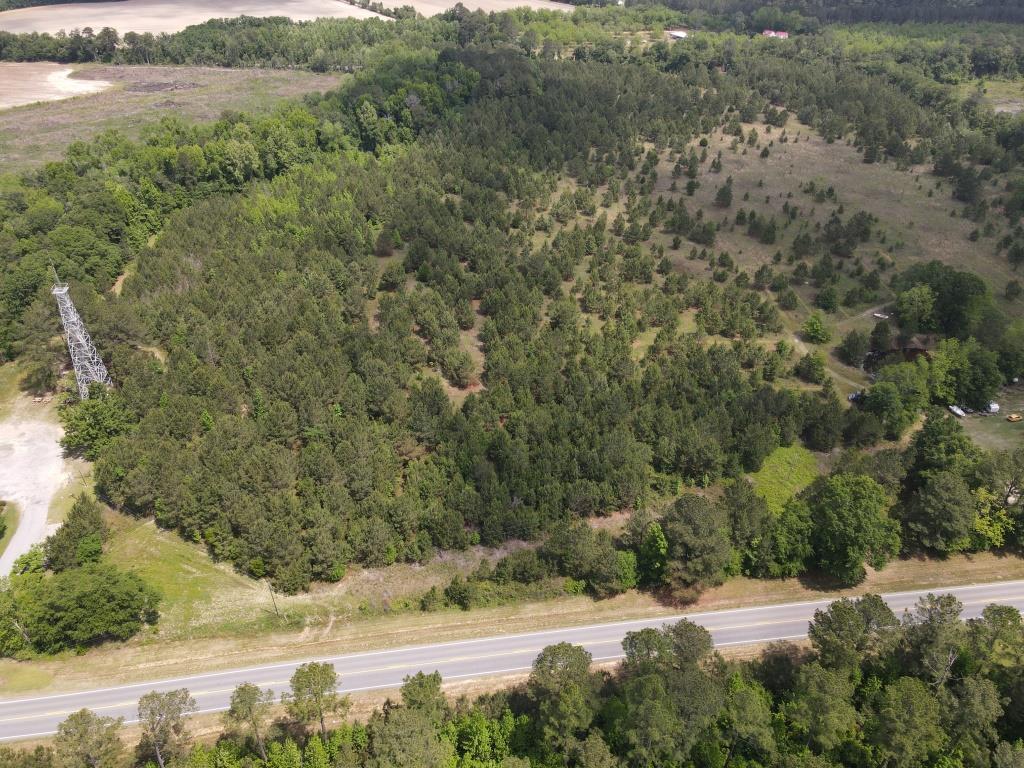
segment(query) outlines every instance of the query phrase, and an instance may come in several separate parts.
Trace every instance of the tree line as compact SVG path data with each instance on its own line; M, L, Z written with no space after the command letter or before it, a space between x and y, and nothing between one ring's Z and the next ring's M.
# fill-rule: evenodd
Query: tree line
M343 576L347 565L424 561L438 550L543 537L578 520L729 481L756 470L773 449L799 441L820 452L898 435L923 408L952 394L979 399L1024 363L986 288L972 276L927 264L901 274L894 284L903 330L934 328L951 337L929 365L888 362L860 408L846 410L831 386L798 392L785 379L822 380L817 358L792 361L792 346L757 343L797 304L786 275L764 272L741 281L729 254L710 254L719 222L710 213L652 199L660 148L679 159L680 174L721 157L688 156L691 140L763 116L782 142L787 101L834 138L891 125L894 157L916 136L939 140L930 109L880 76L820 59L806 65L790 48L765 57L758 42L650 46L642 63L593 53L559 61L522 47L516 17L454 11L437 22L453 30L455 45L390 41L339 90L258 118L234 114L202 127L164 120L135 143L113 133L71 147L66 158L11 184L0 210L3 238L15 257L4 265L2 350L27 362L29 387L52 387L61 357L45 270L53 262L68 280L119 387L63 409L67 448L95 460L100 498L128 514L149 515L253 577L267 577L286 592ZM901 549L892 535L891 498L863 480L839 478L819 492L852 498L849 542L829 541L823 501L795 504L787 525L747 534L720 528L704 572L675 571L717 512L688 497L664 530L671 581L647 581L685 597L731 572L794 573L828 557L835 576L848 581ZM830 276L873 233L871 216L838 212L821 230L792 244L813 266L823 312L837 303ZM638 543L634 577L627 556L596 563L610 547L600 540L586 554L549 550L547 565L594 590L647 578ZM715 260L710 282L673 270L664 247L647 242L657 227L693 246L693 259ZM807 94L774 91L772 72L819 78ZM787 224L743 213L748 234L765 243ZM820 74L839 68L850 100L837 100ZM119 297L103 294L130 259L137 264ZM827 322L814 315L804 329L812 343L828 338ZM682 333L680 314L693 309L698 333ZM881 292L881 277L864 272L861 288ZM641 355L634 346L643 332L654 338ZM455 409L446 388L469 396ZM972 494L985 483L963 476Z
M709 632L689 621L626 633L623 660L613 671L593 670L591 653L567 642L547 647L536 657L527 682L471 700L447 698L438 672L407 676L398 696L363 720L346 721L348 698L338 695L339 680L331 664L311 663L296 668L278 711L273 693L246 682L233 690L222 733L213 744L192 744L184 718L197 707L187 690L148 693L139 702L140 741L132 754L124 746L120 721L82 710L60 724L53 746L26 751L0 747L0 761L12 768L108 768L152 764L165 768L369 768L431 766L525 768L538 765L607 768L623 765L766 766L811 765L917 768L937 763L982 768L1015 768L1024 757L1022 722L1024 630L1020 613L1014 607L990 605L973 618L962 619L962 606L952 595L928 595L900 617L877 594L844 598L816 611L809 628L810 649L778 642L750 661L729 660L716 653Z

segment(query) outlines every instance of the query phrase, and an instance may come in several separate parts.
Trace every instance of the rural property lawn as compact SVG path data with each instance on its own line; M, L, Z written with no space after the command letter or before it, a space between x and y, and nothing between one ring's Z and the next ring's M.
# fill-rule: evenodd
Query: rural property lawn
M1024 421L1015 423L1007 422L1006 415L1016 412L1024 414L1024 386L1017 385L1004 388L995 398L1000 405L1000 413L990 415L972 414L961 420L965 430L975 443L983 448L991 450L1014 450L1024 445Z

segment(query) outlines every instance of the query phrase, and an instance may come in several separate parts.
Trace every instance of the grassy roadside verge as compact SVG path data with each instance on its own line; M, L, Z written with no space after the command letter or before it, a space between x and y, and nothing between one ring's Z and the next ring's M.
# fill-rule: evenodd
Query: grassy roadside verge
M634 592L601 602L579 597L462 612L407 613L340 622L297 630L211 639L163 641L155 638L97 649L82 656L68 656L28 662L0 661L0 694L12 693L12 683L21 691L73 690L121 683L309 657L341 654L368 649L420 644L426 639L435 642L639 618L676 615L680 613L830 598L869 591L887 592L1024 578L1024 559L984 554L941 561L914 559L895 562L883 571L870 574L865 584L853 590L827 591L794 579L772 582L737 579L706 593L699 602L684 609L660 604L650 596Z
M5 551L17 527L18 519L18 510L14 504L7 502L0 505L0 518L5 524L5 530L3 535L0 539L0 555Z

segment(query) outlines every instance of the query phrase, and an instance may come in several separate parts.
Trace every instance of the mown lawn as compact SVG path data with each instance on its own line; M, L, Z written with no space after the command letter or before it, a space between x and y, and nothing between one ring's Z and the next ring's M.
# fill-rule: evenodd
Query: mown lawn
M811 451L799 445L777 448L766 460L760 470L749 477L756 490L766 501L771 511L776 514L781 513L783 507L790 497L809 485L819 474L817 459Z
M1012 450L1024 444L1024 422L1013 423L1006 421L1006 416L1013 412L1024 413L1024 387L1018 386L1005 387L994 399L1001 405L1000 413L991 415L973 414L961 420L965 430L978 445L988 450Z

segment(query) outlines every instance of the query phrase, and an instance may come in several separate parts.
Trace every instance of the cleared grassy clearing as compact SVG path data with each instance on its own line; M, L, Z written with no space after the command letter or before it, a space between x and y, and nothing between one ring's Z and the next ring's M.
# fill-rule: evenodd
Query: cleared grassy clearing
M972 243L967 237L977 225L961 216L965 206L951 198L950 187L922 167L902 172L890 163L865 164L858 150L839 142L830 144L811 129L791 117L785 129L788 142L779 142L783 130L759 124L742 124L745 134L755 127L759 136L757 146L731 149L734 137L718 130L709 137L708 156L696 180L701 184L692 197L685 195L686 177L675 180L679 191L671 192L673 162L664 157L658 168L658 181L653 195L673 196L684 201L692 213L702 207L709 218L719 223L727 217L731 225L719 229L714 252L728 251L739 267L752 273L759 265L769 263L777 250L787 254L801 220L823 224L841 204L844 218L862 210L879 218L875 230L887 236L884 245L875 238L858 250L867 265L877 254L891 260L898 270L912 263L936 259L961 269L968 267L985 279L1008 312L1019 314L1022 307L1002 302L1003 287L1015 276L1005 256L994 253L997 234ZM767 217L776 216L780 232L777 242L767 246L747 236L745 226L731 226L740 207ZM664 243L678 269L710 278L711 268L704 262L686 259L692 244L686 243L677 251L669 251L671 237L657 232L654 241ZM733 179L733 204L727 210L714 206L715 193L730 175ZM820 189L835 188L837 200L818 203L800 188L812 180ZM862 308L842 309L828 319L837 324L862 312ZM787 224L782 208L785 202L800 208L797 221ZM712 174L709 162L722 151L722 172ZM814 288L796 286L800 296L809 302L815 293ZM761 149L768 147L770 156L761 159Z
M991 415L971 414L961 420L966 431L977 444L984 448L992 450L1013 450L1024 445L1024 422L1011 423L1006 420L1006 416L1011 413L1024 413L1024 387L1018 385L1004 388L995 399L1001 406L1000 413Z
M269 112L283 100L310 92L328 90L337 86L345 76L340 74L319 74L297 70L235 70L200 67L120 66L84 65L76 68L75 78L113 82L113 87L103 92L60 101L28 105L0 111L0 162L5 172L17 172L59 159L70 142L88 139L103 131L114 129L135 138L142 128L169 117L192 121L216 120L226 109L256 113ZM49 10L63 6L48 6Z
M228 565L214 562L201 545L183 541L177 534L157 528L152 520L138 520L110 511L106 517L112 533L104 555L113 563L135 572L163 594L160 625L138 641L144 643L233 636L252 636L286 630L299 630L307 637L317 636L337 625L368 618L418 610L420 596L432 586L444 587L456 573L471 571L483 558L496 555L481 549L441 555L425 565L398 564L376 570L353 567L340 583L315 585L309 593L290 596L271 593L268 584L238 574Z
M811 484L819 474L818 460L814 453L799 445L793 445L786 447L779 447L769 455L759 471L749 476L759 496L764 498L773 513L780 514L786 502L796 493Z
M995 112L1007 112L1013 114L1017 114L1024 111L1024 79L1010 80L981 80L961 84L959 89L962 97L976 97L984 104L991 107Z

